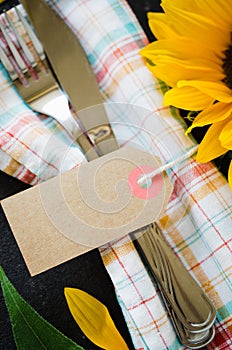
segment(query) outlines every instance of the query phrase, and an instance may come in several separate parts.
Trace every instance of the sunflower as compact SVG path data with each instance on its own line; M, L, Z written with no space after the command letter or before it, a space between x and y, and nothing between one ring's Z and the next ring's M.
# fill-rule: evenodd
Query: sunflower
M190 133L193 128L209 125L208 130L199 146L197 161L202 163L207 162L220 156L232 149L232 10L231 1L225 0L162 0L161 5L165 13L148 13L149 25L157 40L141 50L141 54L145 59L148 67L155 76L166 83L171 88L164 94L164 105L171 105L184 110L196 111L197 115L186 133ZM232 162L231 160L228 175L229 183L232 190Z

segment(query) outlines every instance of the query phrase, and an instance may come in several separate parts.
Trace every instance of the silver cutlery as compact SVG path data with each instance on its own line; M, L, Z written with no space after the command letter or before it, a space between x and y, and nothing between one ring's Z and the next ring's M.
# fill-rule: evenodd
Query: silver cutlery
M76 141L85 149L87 149L90 160L94 159L98 156L93 143L89 137L85 132L81 123L68 100L66 95L59 85L52 72L52 68L46 56L42 45L27 19L25 11L22 5L18 5L8 11L1 14L0 19L0 31L1 35L0 42L0 59L18 92L29 106L35 111L49 116L56 120L64 129L72 139Z

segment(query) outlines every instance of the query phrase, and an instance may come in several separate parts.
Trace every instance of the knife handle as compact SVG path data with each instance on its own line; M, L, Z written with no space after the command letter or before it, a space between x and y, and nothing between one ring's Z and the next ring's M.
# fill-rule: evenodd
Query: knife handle
M216 312L214 307L203 291L174 253L162 235L161 232L156 224L152 224L146 231L133 234L134 244L146 264L149 271L153 277L157 280L162 292L180 320L190 331L199 331L204 325L208 328L212 325L215 319Z

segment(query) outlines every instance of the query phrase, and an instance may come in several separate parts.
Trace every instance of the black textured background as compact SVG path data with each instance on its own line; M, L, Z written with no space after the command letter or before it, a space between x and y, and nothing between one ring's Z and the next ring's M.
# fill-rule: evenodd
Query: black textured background
M119 306L114 293L114 288L110 279L105 270L97 249L52 269L35 277L30 277L22 257L0 205L0 264L4 269L7 275L18 291L35 310L59 330L72 339L87 350L94 350L99 348L95 346L85 337L76 324L69 311L63 293L64 287L72 287L79 288L93 295L107 306L116 325L129 346L129 349L134 349ZM0 350L15 350L16 348L13 338L8 314L4 302L1 291L0 292ZM146 13L149 11L160 11L159 0L127 0L132 8L144 29L150 41L154 39L148 27ZM13 178L1 172L0 173L0 200L8 196L28 188L28 186ZM0 5L0 12L5 8L18 2L10 0ZM220 166L226 171L229 161L225 159ZM201 139L202 135L198 130L195 134L196 138ZM25 349L28 350L37 350L35 349Z

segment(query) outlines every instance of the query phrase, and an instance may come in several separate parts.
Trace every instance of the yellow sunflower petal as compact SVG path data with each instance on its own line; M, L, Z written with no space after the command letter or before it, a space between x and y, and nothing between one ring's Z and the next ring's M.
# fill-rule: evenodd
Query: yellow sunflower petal
M230 28L231 28L232 8L230 1L226 0L197 0L199 8L203 14L208 14L206 15L214 21L212 22L218 23L221 27Z
M113 350L117 349L124 350L129 350L125 342L119 333L113 322L105 305L87 293L81 290L73 288L65 288L65 295L68 305L73 317L85 335L94 343L98 346L106 350Z
M204 45L213 49L217 48L217 51L222 51L226 49L230 43L230 30L223 30L217 22L216 23L210 18L203 13L195 13L191 11L191 7L187 10L180 8L176 6L175 1L166 5L162 5L165 11L168 21L172 22L175 27L177 34L187 36L194 40L198 41Z
M147 66L151 72L152 72L155 77L165 82L168 86L172 87L176 86L179 80L183 79L183 77L187 77L190 79L201 79L199 78L206 79L220 79L221 75L221 73L216 72L212 69L208 68L208 70L203 68L193 67L192 68L184 67L180 65L173 63L172 63L171 59L169 63L168 64L169 59L165 60L163 64L161 64L153 65L148 62L147 61Z
M219 139L221 143L221 145L229 150L232 150L232 117L231 115L230 120L226 125L225 125L220 134Z
M199 58L207 60L208 64L212 62L218 65L221 65L221 58L216 55L214 51L199 43L189 38L181 37L163 40L159 40L151 43L141 50L140 53L143 56L153 61L153 57L155 59L156 56L166 56L171 57L185 61L192 59L199 59Z
M232 192L232 160L230 163L228 174L228 181Z
M172 87L176 86L176 75L174 71L173 70L170 72L172 73L167 75L166 66L167 65L160 65L158 66L150 65L148 61L147 64L146 64L148 68L156 78L160 80L165 82L168 86Z
M172 3L175 1L175 6L178 8L186 10L190 10L195 13L199 13L199 9L195 1L189 0L174 0L162 0L161 5L164 9L165 8L174 4Z
M202 93L196 89L191 87L186 86L186 87L181 88L177 88L175 87L165 93L164 100L164 105L166 106L170 105L174 106L178 108L189 110L198 111L208 107L212 104L214 100L210 97Z
M221 144L219 140L219 136L222 129L226 122L222 121L214 124L209 128L199 146L197 156L196 158L197 162L204 163L216 158L227 152L227 151L228 150L221 146Z
M151 30L155 37L159 40L164 39L173 38L178 36L175 32L167 22L167 20L165 14L161 13L155 13L149 12L147 16L148 16L148 23Z
M218 65L205 59L194 59L196 58L185 60L175 58L165 55L158 55L152 58L153 64L155 64L159 70L160 65L166 65L166 77L172 75L176 76L176 85L179 80L187 79L190 80L218 81L221 81L225 76L221 66Z
M232 101L232 90L229 89L224 83L219 81L217 82L210 81L190 80L183 80L178 82L177 86L180 87L188 87L186 86L193 87L197 89L198 89L205 94L212 97L215 101L216 100L227 103L231 103Z
M191 58L183 60L182 58L170 57L172 56L166 55L156 55L153 59L153 63L158 64L174 64L187 69L200 70L203 75L204 73L203 77L199 78L199 80L206 80L204 76L206 74L208 74L209 80L218 81L219 79L219 81L225 77L225 74L221 66L221 63L220 65L213 62L211 62L207 59L203 58ZM215 79L215 74L217 74L218 78L216 77Z
M189 0L175 0L175 7L180 9L187 10L197 14L207 14L207 17L211 18L214 23L218 23L220 26L231 25L232 10L231 3L227 0L199 0L195 1ZM163 3L166 7L172 5L173 5L174 0L162 0L161 7Z
M208 108L199 113L191 125L186 132L187 133L191 132L192 129L196 127L202 127L202 126L211 124L224 120L229 117L232 112L232 105L220 102L219 102L212 105Z

